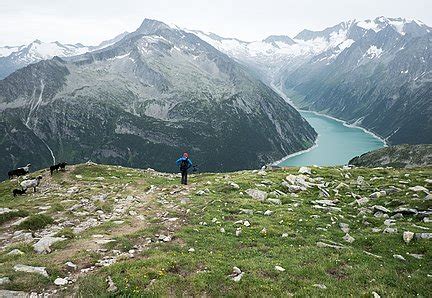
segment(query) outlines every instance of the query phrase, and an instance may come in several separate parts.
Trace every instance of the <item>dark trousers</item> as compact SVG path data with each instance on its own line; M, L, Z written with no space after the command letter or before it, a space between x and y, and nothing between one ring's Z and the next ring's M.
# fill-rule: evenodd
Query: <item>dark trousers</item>
M187 170L183 171L182 169L181 174L182 177L181 178L181 183L185 185L187 185L187 174L188 174Z

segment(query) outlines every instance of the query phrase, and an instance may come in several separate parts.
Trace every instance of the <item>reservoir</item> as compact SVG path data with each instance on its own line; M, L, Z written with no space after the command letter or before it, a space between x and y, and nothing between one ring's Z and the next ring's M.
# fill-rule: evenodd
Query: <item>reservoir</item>
M304 118L308 121L318 134L315 146L308 150L294 154L284 160L277 165L282 166L303 166L312 165L327 166L347 164L350 159L356 156L385 146L385 144L382 140L358 127L348 126L342 122L313 112L305 111L299 111Z

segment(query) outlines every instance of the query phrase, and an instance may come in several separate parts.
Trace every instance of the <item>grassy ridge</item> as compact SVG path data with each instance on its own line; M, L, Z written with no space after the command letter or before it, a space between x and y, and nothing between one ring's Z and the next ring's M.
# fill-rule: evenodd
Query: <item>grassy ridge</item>
M312 168L311 178L321 177L330 193L330 200L338 199L335 205L341 211L330 211L314 208L313 200L326 199L317 187L312 187L293 196L281 183L288 174L298 174L298 168L270 170L265 173L247 171L223 174L198 174L191 177L192 184L186 187L178 186L174 175L111 166L93 165L79 165L64 173L60 173L52 178L45 176L39 193L12 199L6 192L14 182L8 181L0 184L3 206L34 214L40 212L39 206L51 206L44 213L54 219L52 227L68 220L76 225L59 230L69 239L54 245L51 254L39 255L34 253L30 244L6 243L0 257L1 265L0 276L8 276L12 281L0 287L13 290L56 291L61 288L52 284L55 278L71 276L72 282L61 290L63 294L79 293L83 297L117 295L131 296L146 295L183 295L238 296L261 295L284 296L291 294L302 296L325 296L370 295L374 292L387 296L429 296L432 270L432 252L430 239L414 239L407 245L402 238L403 231L430 232L432 224L422 220L424 216L408 214L396 219L392 228L397 228L397 232L392 234L383 233L386 218L373 216L372 205L381 205L392 211L401 206L424 211L432 209L432 201L424 199L425 193L412 191L407 188L418 185L431 188L425 180L431 177L432 169L370 169ZM250 188L263 190L276 199L274 191L278 190L288 194L280 197L281 206L259 201L244 193ZM370 201L362 207L352 204L354 194L364 197L390 186L398 187L400 191ZM14 264L22 264L46 266L49 278L13 271ZM75 233L70 231L88 218L99 218L100 225ZM105 267L96 267L87 273L79 271L117 254L116 263ZM355 241L350 243L344 241L340 223L348 224ZM100 221L100 211L108 215L123 207L127 210L118 218ZM244 274L238 283L230 278L233 266L239 267ZM344 247L339 250L317 246L317 242L335 243ZM10 221L3 224L0 231L4 235L12 233L18 228L7 225ZM114 241L104 244L95 244L95 234ZM72 211L69 209L83 199L88 199L90 203ZM6 255L15 247L26 253L17 257ZM69 260L79 267L70 273L64 265ZM103 203L90 198L107 193ZM158 240L161 234L171 236L168 242ZM108 275L115 284L115 289L109 290ZM66 193L72 186L80 190L76 193ZM406 261L397 260L392 255L403 255ZM357 184L358 175L364 177L364 184ZM423 254L422 260L408 254ZM125 203L128 196L136 199L131 203ZM274 266L282 266L286 271L277 271ZM338 188L338 194L333 190L342 182L346 184ZM243 225L241 220L250 222L250 227ZM266 210L274 211L271 215L263 215ZM237 183L239 189L232 187L231 182ZM236 237L236 232L241 226L241 234Z

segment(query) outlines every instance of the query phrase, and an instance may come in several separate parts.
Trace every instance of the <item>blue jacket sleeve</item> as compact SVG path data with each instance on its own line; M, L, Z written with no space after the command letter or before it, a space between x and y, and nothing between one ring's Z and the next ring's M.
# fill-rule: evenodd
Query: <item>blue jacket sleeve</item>
M191 166L192 168L192 162L189 158L188 160L188 170Z
M176 161L176 165L179 166L181 162L182 158L180 158Z

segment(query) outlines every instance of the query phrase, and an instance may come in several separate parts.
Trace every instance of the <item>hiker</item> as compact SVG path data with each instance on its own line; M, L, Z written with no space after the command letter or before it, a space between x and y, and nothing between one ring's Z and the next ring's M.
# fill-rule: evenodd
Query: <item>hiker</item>
M185 185L187 185L187 173L188 169L192 166L192 162L189 158L189 157L188 153L184 153L182 157L181 157L176 161L176 165L179 166L182 178L181 179L181 183Z

